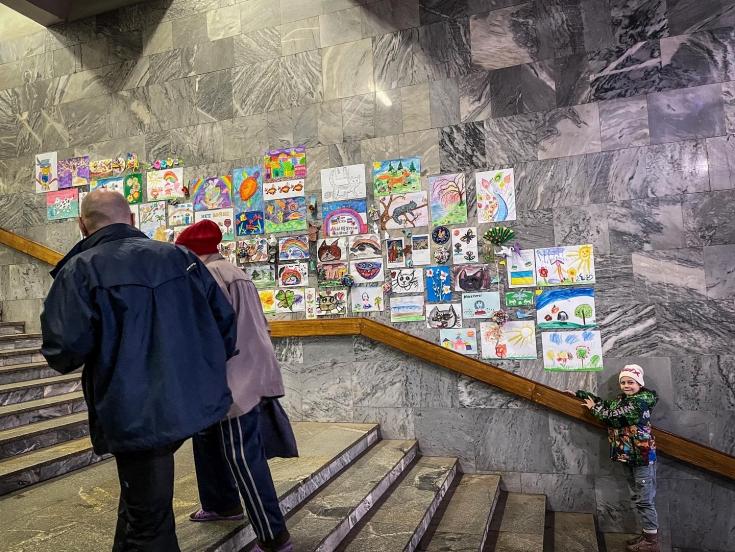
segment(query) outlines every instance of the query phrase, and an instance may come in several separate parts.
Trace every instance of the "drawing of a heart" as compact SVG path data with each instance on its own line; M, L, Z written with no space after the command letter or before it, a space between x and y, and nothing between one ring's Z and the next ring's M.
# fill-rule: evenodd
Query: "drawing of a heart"
M363 261L355 264L355 267L359 275L366 280L371 280L377 276L382 268L382 263L373 261Z

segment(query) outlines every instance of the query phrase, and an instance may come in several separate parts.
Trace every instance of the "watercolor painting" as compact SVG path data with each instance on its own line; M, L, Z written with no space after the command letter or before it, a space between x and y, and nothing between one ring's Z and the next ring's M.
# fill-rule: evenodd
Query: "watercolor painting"
M267 314L276 312L275 301L275 289L259 289L258 292L263 312Z
M100 189L105 189L123 194L124 194L124 177L120 176L115 176L93 180L90 181L90 192Z
M371 259L355 261L350 261L350 273L354 279L355 283L363 283L383 282L385 277L383 267L383 258L374 258L376 259Z
M139 205L139 229L150 238L159 241L167 241L166 214L167 203L163 201L156 202L144 203Z
M348 258L348 242L347 238L336 238L325 238L317 240L317 260L322 263L327 262L346 261Z
M255 238L248 238L237 241L237 256L241 263L262 263L268 261L268 240L263 237L259 237Z
M276 283L275 267L271 264L260 264L256 265L246 265L243 270L257 288L273 287Z
M427 192L418 192L382 197L378 200L379 222L381 230L425 227L429 225Z
M533 359L537 358L535 325L533 321L509 321L500 326L494 322L484 322L480 324L480 328L482 352L482 358L487 359Z
M124 176L123 179L123 194L125 195L126 199L129 204L138 204L143 202L143 175L140 173L132 173Z
M447 225L464 224L468 221L466 190L466 178L464 173L451 174L429 177L429 187L431 204L430 206L432 225Z
M387 268L399 268L405 266L405 251L404 238L400 237L398 238L390 238L386 240L387 264Z
M345 236L363 234L368 231L367 222L367 207L365 198L324 203L322 207L323 224L322 230L326 236Z
M263 211L264 205L262 179L262 170L260 166L248 167L233 169L232 174L232 194L233 206L236 213L258 211Z
M427 327L433 329L443 329L462 328L462 308L460 304L448 303L444 304L435 304L426 306L426 317Z
M47 214L48 220L57 220L75 218L79 216L79 209L78 190L74 188L48 192L46 196Z
M536 280L538 286L549 286L583 284L595 283L595 271L593 245L589 244L535 249L535 256Z
M376 198L392 195L404 194L407 192L416 192L421 190L421 171L420 158L416 157L396 159L382 161L373 163L372 174L373 178L374 194Z
M424 298L421 294L417 296L393 296L390 300L390 310L391 322L396 323L412 322L425 320L424 309Z
M290 180L266 183L263 187L263 193L266 200L284 199L296 197L303 197L305 189L305 182L302 178L295 180Z
M263 234L265 222L263 211L252 211L248 212L240 212L235 216L236 228L236 235L240 237L245 236Z
M344 285L341 279L349 273L349 265L345 262L337 262L335 263L323 263L317 265L317 279L319 287L331 287Z
M57 152L49 152L35 155L35 169L34 176L36 193L43 193L53 191L57 191L59 188L57 158Z
M182 226L194 224L194 215L193 204L189 202L168 205L168 225L173 227L176 226Z
M135 154L129 154L128 159L120 157L112 159L90 160L90 180L96 180L96 179L119 175L126 170L139 170L139 163Z
M473 328L465 329L448 329L440 330L439 342L442 347L449 349L461 354L468 355L475 355L478 353L477 342L477 331Z
M363 234L365 235L350 236L348 242L348 250L350 259L354 260L375 258L382 256L382 243L380 237L376 234Z
M546 370L561 371L603 371L603 361L601 335L599 331L583 330L581 331L555 332L542 332L543 365Z
M322 201L324 203L353 199L366 198L365 164L358 164L346 166L323 169L321 171L321 179Z
M534 291L527 290L516 290L518 291L506 292L504 298L506 307L515 307L534 306L535 296Z
M229 175L218 177L197 178L191 180L189 189L191 201L193 202L195 211L202 211L229 208L233 207L232 198L232 181Z
M429 235L427 234L418 234L410 237L411 249L411 254L410 256L413 266L427 265L431 263L431 257Z
M270 182L286 180L305 179L307 175L306 162L306 149L304 145L271 150L265 154L263 161L264 163L264 182Z
M477 172L475 173L478 224L516 220L515 189L513 168L498 170Z
M595 312L595 292L593 288L568 288L564 289L546 290L536 297L536 312L537 324L540 329L576 329L596 327Z
M478 262L479 255L478 250L477 230L476 227L461 227L451 229L452 253L453 264L465 264Z
M485 291L484 292L466 293L462 293L462 314L464 318L473 319L483 319L490 318L494 312L500 310L500 296L499 292Z
M276 313L283 314L305 311L305 305L304 288L291 288L287 289L279 289L275 291Z
M515 251L506 259L507 269L507 284L509 288L536 286L535 253L533 249L526 250Z
M304 197L292 198L265 202L265 233L276 233L302 231L307 229L307 215L306 202Z
M450 301L452 296L450 267L438 265L424 268L425 282L425 288L428 302L433 303L444 303Z
M424 290L424 278L423 269L419 268L401 268L390 270L390 275L391 289L393 294L422 293Z
M455 291L465 291L470 292L491 289L494 281L496 280L495 267L491 265L461 265L452 267L452 272Z
M199 222L201 220L211 220L218 224L222 233L222 241L232 241L235 239L233 214L233 210L225 208L223 209L219 209L195 212L195 222Z
M350 290L351 313L377 312L382 312L384 309L384 299L382 286L353 286Z
M316 316L339 315L344 315L347 311L347 288L341 288L339 289L320 289L317 291L316 304Z
M294 236L289 236L281 237L278 239L279 261L294 261L308 259L309 257L309 243L307 235L296 235Z
M183 168L172 168L170 169L146 172L146 191L148 201L154 201L184 198L186 195L183 182Z
M277 278L279 287L301 287L308 283L308 263L304 262L298 262L300 263L282 264L278 266Z
M67 189L72 187L87 186L90 181L90 160L89 156L82 156L65 159L58 161L57 169L58 175L58 189Z

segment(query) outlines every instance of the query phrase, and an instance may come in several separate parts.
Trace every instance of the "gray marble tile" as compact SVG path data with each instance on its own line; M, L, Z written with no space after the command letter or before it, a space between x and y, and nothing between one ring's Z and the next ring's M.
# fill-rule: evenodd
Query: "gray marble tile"
M702 1L688 0L667 0L667 16L671 35L673 36L691 33L704 30L735 26L735 7L729 2L725 0L706 0Z
M44 298L52 282L45 266L35 263L14 264L8 267L7 278L8 287L4 292L1 298L5 301L9 300L26 299Z
M329 164L331 167L351 165L352 164L358 164L363 162L360 149L360 142L343 142L341 143L336 143L329 146Z
M280 15L282 24L321 15L321 0L280 0Z
M430 103L431 127L438 127L449 126L460 122L460 94L457 79L445 79L437 81L433 81L429 83L430 91Z
M444 21L422 26L418 30L418 49L415 56L416 64L426 76L429 81L438 80L445 78L462 76L470 72L472 67L472 59L470 43L470 27L468 18L462 18L452 21Z
M664 303L656 306L656 316L659 326L660 334L659 351L665 354L701 354L705 351L709 354L733 354L735 350L732 339L732 334L735 329L732 300L710 300L703 301L680 303Z
M459 106L460 118L462 122L477 121L482 121L492 116L492 101L491 78L497 73L504 70L492 71L481 70L472 72L459 80ZM520 91L517 91L515 95L509 94L503 96L504 102L513 103L520 101Z
M731 275L735 272L735 246L729 244L727 245L721 245L709 246L704 248L704 260L706 287L707 296L713 299L726 299L735 297L735 283Z
M26 57L43 53L45 48L44 44L48 33L45 31L40 32L18 37L0 42L0 63L7 63L14 62Z
M610 358L624 356L649 356L657 354L660 343L659 323L657 319L656 308L652 305L633 304L629 302L613 305L607 305L603 297L597 301L598 314L597 321L602 334L602 343L606 361Z
M363 38L362 29L362 7L354 7L324 14L319 17L319 26L321 47L326 47L347 42L357 41Z
M536 2L535 5L537 22L536 26L540 52L546 53L545 57L559 57L585 51L585 38L582 2L576 1L569 2L563 0Z
M149 56L149 84L162 84L174 79L178 79L184 77L188 74L188 69L184 68L181 49L176 49Z
M294 122L291 108L286 110L272 111L268 112L266 116L267 126L268 144L269 148L278 148L290 146L294 143Z
M281 36L281 41L282 55L288 55L315 49L320 48L320 30L319 17L311 17L309 18L283 24L278 28ZM359 35L357 39L363 38Z
M399 134L403 131L402 89L394 89L392 90L378 90L375 94L374 125L374 136L385 136Z
M363 95L350 97L342 100L342 118L343 136L345 140L361 140L375 137L375 112L376 104L375 95L371 93Z
M485 137L483 123L472 122L463 124L446 127L439 129L439 139L441 171L476 169L483 168L486 164Z
M366 37L376 36L418 26L419 22L419 0L379 0L367 4L361 9L362 23L362 34Z
M554 242L554 230L553 213L551 209L538 209L530 210L524 209L519 211L517 220L508 222L509 227L513 228L516 233L517 237L523 248L547 247Z
M610 0L610 7L612 19L613 35L618 44L628 46L639 42L668 36L668 21L666 15L666 2L662 0Z
M108 58L107 63L115 63L130 60L135 60L142 54L143 46L142 34L140 30L126 30L110 29L99 33L107 39L108 47Z
M325 363L311 366L302 374L302 402L305 419L316 421L330 421L351 420L353 416L353 402L351 386L351 364L343 363L336 363L332 364Z
M205 12L185 17L172 19L172 44L173 48L181 48L189 46L193 44L201 44L209 41L207 30L207 15Z
M547 474L521 473L521 490L527 494L546 494L546 506L549 510L559 512L586 512L595 509L595 494L594 479L591 475Z
M538 156L540 160L579 154L597 152L601 151L601 142L599 112L597 104L588 104L568 108L558 109L545 114L543 123L539 130L539 136Z
M608 207L608 221L611 249L619 253L643 250L682 248L685 244L684 221L681 200L672 198L660 199L652 199L638 200L610 203Z
M411 132L431 128L430 100L429 85L427 83L406 87L400 89L402 112L402 123L404 132Z
M705 283L705 267L702 249L684 249L636 252L632 254L632 263L635 282L640 291L639 300L649 302L670 302L700 300L707 298Z
M248 0L238 4L240 8L241 29L244 34L247 31L256 31L260 29L276 26L282 23L280 10L280 0Z
M730 355L726 356L708 356L702 357L702 362L704 369L709 371L711 375L711 380L714 387L714 393L717 397L715 401L715 407L730 412L735 410L735 357Z
M512 409L519 408L531 408L533 405L509 393L504 392L477 380L465 376L459 375L457 385L457 396L458 406L462 408L477 408L481 409L494 408Z
M188 78L168 81L158 84L148 85L148 96L151 114L150 131L155 132L197 124L198 120L196 94L196 78Z
M162 132L150 133L145 136L145 150L147 159L160 159L177 156L186 160L187 164L195 165L222 162L224 155L224 140L221 123L217 122L204 124ZM121 150L125 151L137 151L135 150Z
M360 141L360 150L361 158L365 163L369 163L375 160L390 159L400 157L400 151L398 135L393 135L367 140Z
M422 453L428 456L450 456L459 458L462 463L474 472L475 466L475 449L480 443L482 426L484 417L479 409L460 409L422 408L414 410L414 423L416 439L421 443ZM515 410L506 412L520 412Z
M642 184L642 189L634 197L676 195L678 194L702 192L709 191L709 179L705 145L704 141L688 141L657 145L646 148L646 163L645 178Z
M726 136L715 137L706 139L707 156L709 169L710 188L714 191L721 190L726 190L735 188L735 137L729 134Z
M735 51L735 44L732 40L733 30L729 28L707 31L661 39L661 57L662 61L661 76L661 89L672 89L727 81L735 79L735 69L729 61Z
M76 45L71 47L56 50L50 54L52 57L52 76L56 77L75 72L80 71L82 67L81 60L81 45ZM35 56L29 59L37 59ZM2 82L7 82L5 78Z
M634 146L647 146L650 141L649 133L648 106L645 98L639 97L635 98L622 98L598 103L600 116L602 150L612 150Z
M735 134L735 84L734 80L729 82L724 82L721 84L722 90L722 95L725 118L725 126L728 134Z
M239 35L241 31L240 6L234 5L206 12L206 22L208 40L213 41L232 36Z
M426 67L422 62L419 50L419 34L418 29L409 29L376 37L372 44L372 54L375 71L375 89L380 90L385 90L412 85L427 81Z
M249 65L232 68L233 92L235 115L250 115L284 108L286 104L281 84L280 69L280 63L278 58Z
M560 245L586 243L591 243L594 247L595 254L610 254L610 245L608 232L607 209L605 204L578 206L572 209L568 207L553 208L554 218L554 227L555 245Z
M295 144L302 144L311 147L318 145L318 124L319 104L312 104L304 106L296 107L292 108L293 126L293 135Z
M353 409L354 411L354 422L359 423L378 423L380 426L380 434L383 439L411 439L415 437L415 432L413 420L413 409L407 408L385 407L368 407L355 405Z
M676 409L689 411L696 410L712 411L715 401L712 374L709 370L713 363L707 362L704 367L702 357L692 356L671 358L671 369L674 388L674 405Z
M281 39L278 27L266 27L268 28L256 29L248 31L233 37L234 61L234 66L247 65L281 57Z
M624 466L611 463L615 468L615 474L608 476L599 476L595 478L595 494L597 523L600 531L608 533L627 533L636 534L640 528L630 504L630 494L626 484L621 484L625 479Z
M683 210L684 216L685 238L687 245L693 246L702 245L715 245L735 243L735 221L732 216L733 208L735 204L735 190L713 192L708 194L689 194L684 196Z
M234 66L234 39L231 37L215 41L199 44L195 44L182 48L182 68L186 73L187 76L198 75L230 68Z
M195 89L196 91L196 102L198 117L198 122L204 123L233 118L232 84L231 75L229 70L221 70L215 72L209 73L196 77Z
M373 48L370 38L358 41L333 46L322 49L322 73L324 93L324 99L329 100L368 93L374 91L373 72Z
M507 117L488 119L484 123L487 161L493 165L512 165L519 162L536 160L538 149L538 129L541 125L542 117L538 112Z
M609 0L586 0L580 3L582 24L584 36L585 51L592 51L604 49L613 46L615 42L613 35L612 22L609 9Z
M110 134L112 138L118 138L143 134L149 131L151 124L151 114L149 90L144 87L119 92L112 95L109 110L109 116Z
M280 72L281 84L287 106L297 106L320 102L324 99L324 89L322 78L322 60L319 49L282 57L280 61Z
M78 145L103 141L111 138L108 120L110 101L110 96L100 96L93 98L83 99L63 104L59 106L70 137L70 145Z
M720 84L713 84L704 86L664 92L648 95L647 99L650 116L651 143L662 143L697 138L725 135L725 124Z
M173 48L173 25L171 21L150 24L143 27L142 34L143 48L142 55L150 55L163 52Z
M318 114L318 140L320 144L325 145L343 142L343 128L341 100L330 101L317 104Z
M472 62L485 69L497 69L531 62L539 59L539 46L534 25L534 11L532 3L527 3L516 6L495 10L483 15L475 15L470 18Z
M420 377L420 372L424 367L416 368L410 361L397 363L391 360L383 361L357 361L352 364L352 380L351 384L353 405L358 406L381 407L403 407L412 406L409 402L409 396L412 392L409 388L417 385L416 380L410 381L409 377Z
M94 69L107 64L109 59L108 42L106 38L101 38L85 43L81 45L81 65L83 70Z

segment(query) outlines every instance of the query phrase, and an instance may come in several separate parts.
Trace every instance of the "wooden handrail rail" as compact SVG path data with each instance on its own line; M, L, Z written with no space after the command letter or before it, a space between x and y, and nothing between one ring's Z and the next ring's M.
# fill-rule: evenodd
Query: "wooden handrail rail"
M558 390L440 346L392 327L367 318L336 318L332 319L270 321L271 337L312 337L360 335L426 361L483 382L502 390L583 422L601 428L605 427L591 416L578 400ZM702 444L695 442L654 426L655 435L659 451L670 457L735 481L735 457ZM47 247L0 228L0 243L55 266L63 255Z

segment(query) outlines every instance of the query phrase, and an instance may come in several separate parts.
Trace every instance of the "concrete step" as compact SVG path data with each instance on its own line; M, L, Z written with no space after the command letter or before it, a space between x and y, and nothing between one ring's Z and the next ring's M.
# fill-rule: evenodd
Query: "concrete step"
M604 533L602 536L606 552L626 552L626 542L631 539L638 536L637 534L617 533ZM662 546L662 550L666 550L666 548Z
M417 441L388 440L379 442L362 456L352 465L323 488L297 511L289 521L288 526L296 550L327 552L335 550L351 530L369 511L380 499L388 489L404 472L416 457L418 450Z
M23 364L18 364L6 366L0 366L0 384L2 384L39 379L59 375L59 373L51 368L45 361L39 362Z
M500 493L500 477L496 475L466 474L461 476L459 483L450 491L445 506L437 514L430 531L418 548L423 552L468 551L482 551L486 542L490 524Z
M421 457L392 490L383 503L374 508L358 527L337 550L353 552L378 551L404 551L411 552L415 550L429 526L432 518L457 474L458 464L456 458L429 457Z
M502 493L491 522L486 546L486 550L498 552L541 552L544 548L545 513L546 499L544 495L539 495L515 493Z
M547 531L547 535L553 535L553 550L560 552L599 552L596 527L593 514L579 513L550 512L546 520L551 522L551 530Z
M12 335L23 334L25 331L25 322L0 322L0 335Z
M88 435L88 416L86 411L66 416L61 416L35 423L4 430L0 430L0 459L26 453Z
M86 406L82 392L73 392L66 394L4 406L0 406L0 429L8 429L82 411L86 411Z
M42 344L42 338L41 334L12 334L10 335L0 335L0 351L7 350L29 348L40 348Z
M45 360L38 347L32 348L20 348L5 350L0 350L0 366L8 366L18 364L32 363L45 361Z
M36 400L49 397L56 396L81 390L82 386L81 378L81 374L77 373L60 375L44 378L4 384L0 384L0 405L7 405Z

